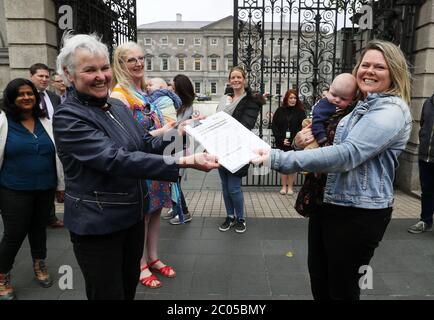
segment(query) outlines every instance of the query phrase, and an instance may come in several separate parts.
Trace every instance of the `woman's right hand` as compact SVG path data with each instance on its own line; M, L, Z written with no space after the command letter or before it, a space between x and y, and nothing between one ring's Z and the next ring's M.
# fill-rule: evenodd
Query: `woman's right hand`
M178 163L180 168L191 168L196 169L202 171L208 172L213 169L219 168L220 166L217 157L213 155L209 155L208 153L198 153L188 156L184 156L179 159L179 163Z
M285 146L289 146L290 144L289 140L288 139L284 139L283 143Z
M304 148L308 145L315 140L312 132L311 125L312 124L310 124L297 133L294 139L294 143L297 148Z

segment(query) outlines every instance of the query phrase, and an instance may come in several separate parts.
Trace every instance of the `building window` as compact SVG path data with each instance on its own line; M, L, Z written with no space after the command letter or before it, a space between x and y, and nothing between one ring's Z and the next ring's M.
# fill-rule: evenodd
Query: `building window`
M217 94L217 83L215 82L211 82L211 94Z
M211 38L211 45L213 46L217 46L218 44L218 39L216 38Z
M217 71L218 67L217 69L217 59L215 58L211 58L210 63L210 70L213 71Z
M162 58L161 61L161 70L164 71L168 71L169 69L169 59L167 58Z
M267 46L267 40L265 39L263 39L264 46Z
M194 38L194 45L196 46L200 46L201 44L201 38Z
M229 71L233 66L233 58L227 58L226 61L226 69Z
M233 39L231 38L229 39L227 39L227 45L229 46L233 46Z
M178 61L178 70L181 71L185 71L185 58L179 58Z
M166 36L165 38L161 38L160 41L161 45L168 45L168 39Z
M178 45L181 46L185 45L185 39L183 38L178 38L177 41Z
M281 46L282 44L282 39L278 39L277 45Z
M276 95L280 95L281 93L281 84L280 83L276 83Z
M152 71L153 69L153 62L152 58L145 58L145 63L146 71Z
M195 58L194 61L194 70L197 71L201 71L201 59L199 58Z
M144 40L144 44L145 46L149 46L152 45L152 39L150 38L145 38Z
M195 92L196 94L200 94L201 92L201 83L199 82L194 82L194 86Z

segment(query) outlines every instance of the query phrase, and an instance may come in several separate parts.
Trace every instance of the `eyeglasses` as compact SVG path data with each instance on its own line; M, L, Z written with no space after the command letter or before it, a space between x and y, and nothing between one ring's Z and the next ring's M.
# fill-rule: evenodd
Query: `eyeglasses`
M55 80L52 82L57 83L63 83L63 80Z
M134 65L140 62L141 63L143 63L145 58L143 57L145 56L138 56L140 57L135 58L137 57L132 57L126 60L126 63L130 64L134 64Z

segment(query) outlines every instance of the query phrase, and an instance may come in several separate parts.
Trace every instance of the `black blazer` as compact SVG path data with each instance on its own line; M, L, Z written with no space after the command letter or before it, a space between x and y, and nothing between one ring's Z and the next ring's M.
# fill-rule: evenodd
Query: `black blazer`
M161 156L169 141L163 143L162 138L154 138L148 134L144 134L142 129L134 119L131 113L120 100L111 99L107 101L112 105L109 111L105 111L86 100L78 100L75 91L70 93L65 101L56 110L53 121L54 135L59 157L63 164L65 173L65 210L64 221L67 228L74 233L81 235L93 235L106 234L126 229L139 222L147 211L149 199L145 179L177 182L179 168L172 157Z
M54 92L50 91L51 90L46 90L46 92L48 95L51 102L53 106L54 112L57 108L59 104L60 106L61 101L60 97Z
M246 95L238 104L232 114L233 119L234 118L247 128L247 129L252 130L255 125L260 111L264 102L263 98L258 94L253 95L249 88L246 91ZM243 177L247 175L250 164L249 163L233 174L239 177ZM227 169L222 168L223 171Z

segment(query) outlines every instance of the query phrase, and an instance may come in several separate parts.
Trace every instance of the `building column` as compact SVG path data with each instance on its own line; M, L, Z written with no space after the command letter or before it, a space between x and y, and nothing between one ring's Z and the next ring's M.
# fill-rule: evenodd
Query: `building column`
M434 91L434 16L434 0L428 0L420 7L417 24L414 54L414 63L412 75L412 91L411 112L413 120L413 127L410 139L406 149L400 157L400 166L397 172L396 181L397 186L402 190L406 192L414 192L418 193L420 189L418 169L418 151L419 141L418 134L420 127L420 117L423 104L425 100L433 95Z
M55 69L55 62L57 55L57 28L55 6L53 0L3 0L6 25L6 30L9 49L10 80L18 77L29 78L29 73L28 68L35 63L44 63L48 65L50 69Z
M4 1L0 0L0 98L1 100L3 90L9 81L10 78L9 63L8 44L6 36L6 26L4 12Z

